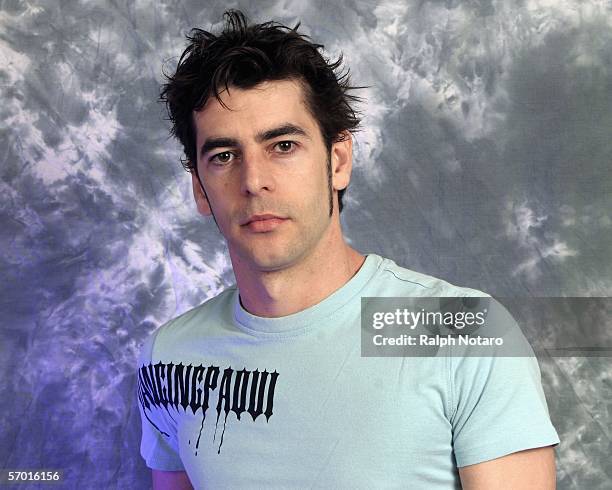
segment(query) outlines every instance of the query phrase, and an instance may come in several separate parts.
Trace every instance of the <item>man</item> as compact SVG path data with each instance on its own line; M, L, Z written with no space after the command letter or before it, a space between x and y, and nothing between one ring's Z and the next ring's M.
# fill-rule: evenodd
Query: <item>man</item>
M197 29L162 93L173 123L173 132L184 146L198 212L213 218L227 243L237 285L162 326L146 341L140 357L138 394L143 430L141 454L153 472L154 488L390 488L549 489L555 487L554 445L560 441L549 419L537 362L534 358L364 357L360 355L360 306L362 297L479 296L485 294L409 270L375 254L362 255L344 241L339 218L343 193L349 183L352 163L352 135L359 122L350 104L348 77L337 77L334 71L341 63L328 63L304 35L275 23L248 26L242 13L229 10L224 31L217 36Z

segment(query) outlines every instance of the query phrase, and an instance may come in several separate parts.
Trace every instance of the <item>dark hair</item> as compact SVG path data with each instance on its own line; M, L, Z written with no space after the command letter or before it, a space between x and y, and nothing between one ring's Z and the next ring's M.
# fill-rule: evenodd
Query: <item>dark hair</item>
M317 122L329 155L333 143L344 139L343 131L357 132L360 119L350 103L362 101L360 97L348 94L349 90L364 88L350 86L349 69L343 75L334 73L342 64L342 53L335 62L326 60L318 51L323 45L312 43L306 35L296 33L300 22L292 29L273 21L248 26L244 13L233 9L225 12L226 22L223 30L219 36L195 27L186 37L189 43L180 58L174 75L166 75L167 83L163 85L160 100L165 102L172 125L171 133L182 143L186 158L181 160L184 168L198 177L196 151L196 135L192 111L201 109L212 94L225 107L219 93L231 85L241 88L250 88L264 81L292 79L300 81L304 91L306 106ZM342 211L342 199L345 188L338 192L339 210ZM328 177L331 182L331 168L328 167Z

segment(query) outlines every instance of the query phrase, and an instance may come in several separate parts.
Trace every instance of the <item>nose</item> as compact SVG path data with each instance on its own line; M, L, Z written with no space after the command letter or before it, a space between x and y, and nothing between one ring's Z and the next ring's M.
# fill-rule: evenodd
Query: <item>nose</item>
M273 182L272 170L269 166L269 162L264 155L257 151L244 151L240 171L241 192L245 195L258 195L263 191L272 191L274 187Z

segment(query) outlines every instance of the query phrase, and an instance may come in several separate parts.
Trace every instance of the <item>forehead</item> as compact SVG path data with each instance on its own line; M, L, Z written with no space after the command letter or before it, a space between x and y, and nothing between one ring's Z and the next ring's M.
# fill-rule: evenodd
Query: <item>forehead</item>
M256 133L262 128L272 127L276 124L290 122L306 128L311 132L316 126L316 122L308 110L305 101L304 89L299 81L294 80L265 81L251 88L246 89L230 86L228 91L223 90L220 96L227 109L213 96L209 97L204 107L200 110L193 113L198 139L211 136L236 136L236 133Z

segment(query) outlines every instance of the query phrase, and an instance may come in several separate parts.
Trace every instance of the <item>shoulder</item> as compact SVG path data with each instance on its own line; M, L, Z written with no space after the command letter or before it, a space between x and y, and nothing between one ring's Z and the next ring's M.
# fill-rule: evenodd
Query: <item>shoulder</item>
M456 285L442 278L439 278L398 265L394 260L388 258L380 257L381 261L379 267L380 280L378 282L379 288L389 290L398 296L406 295L440 297L440 296L457 297L490 297L490 295L480 290L465 286Z
M200 327L203 321L223 315L231 305L232 296L236 289L235 285L229 287L217 295L190 309L176 317L168 321L159 328L159 335L177 334L184 330L189 330L195 327Z
M205 335L213 328L231 318L233 296L236 290L236 286L232 285L217 295L169 320L150 333L141 348L139 361L141 365L152 361L168 351L180 350L180 346L193 341L196 336Z

